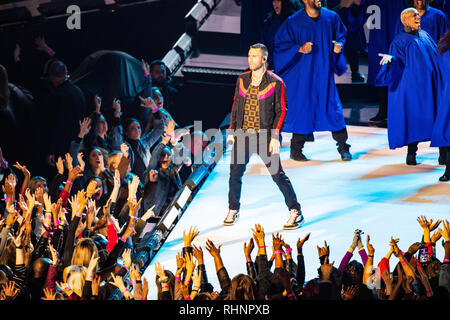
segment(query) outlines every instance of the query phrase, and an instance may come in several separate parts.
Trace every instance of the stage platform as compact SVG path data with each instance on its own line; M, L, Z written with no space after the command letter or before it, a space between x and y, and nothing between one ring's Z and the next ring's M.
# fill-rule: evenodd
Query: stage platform
M417 160L420 164L414 167L405 165L406 148L389 151L386 129L354 126L348 127L350 148L355 160L349 162L342 162L329 132L315 133L316 141L305 145L304 152L311 160L307 162L297 162L289 159L289 148L290 134L283 134L283 143L281 151L282 164L292 183L302 207L305 223L299 230L283 231L282 227L289 217L282 195L257 155L252 157L243 180L240 220L232 227L223 227L222 222L227 212L229 165L229 150L220 161L154 258L144 274L149 283L149 299L156 299L155 275L154 264L159 261L165 268L176 273L176 254L183 248L183 231L195 225L201 231L193 243L203 248L208 278L216 290L220 291L213 260L205 247L206 240L210 239L217 245L222 244L221 252L224 264L231 278L239 273L247 274L242 244L249 241L255 223L261 224L265 232L267 245L271 246L272 233L280 232L284 239L293 249L294 260L297 254L296 245L297 239L311 233L310 239L304 246L306 281L316 277L319 264L317 248L326 240L330 247L330 261L337 267L351 244L354 230L358 228L364 231L363 240L366 248L366 236L370 234L371 242L375 249L375 265L388 253L390 236L400 237L399 246L404 252L412 242L421 241L422 230L416 220L420 214L433 219L449 219L450 207L450 184L437 181L444 171L444 166L438 166L438 148L429 148L429 143L420 143ZM444 252L439 240L437 255L442 259ZM355 252L354 259L361 261L359 255ZM392 255L391 265L397 262ZM256 256L256 248L251 258ZM273 252L269 246L268 253Z

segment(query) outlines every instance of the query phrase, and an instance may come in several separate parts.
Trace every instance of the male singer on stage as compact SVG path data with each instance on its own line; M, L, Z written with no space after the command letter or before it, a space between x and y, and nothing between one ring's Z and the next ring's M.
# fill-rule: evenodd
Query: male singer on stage
M298 228L304 221L301 210L291 183L282 168L279 155L281 135L287 111L287 102L286 89L282 80L275 74L266 70L266 64L268 57L268 48L262 44L251 45L248 55L249 71L240 75L237 80L229 128L230 132L227 138L227 144L234 144L231 160L229 186L229 210L223 225L229 226L234 224L239 217L240 202L242 179L251 155L256 152L264 162L274 181L283 194L286 204L290 211L290 216L283 228L289 230Z
M349 150L351 146L347 142L348 136L341 103L335 82L334 74L342 75L347 68L342 48L346 40L347 31L342 21L337 13L322 7L321 0L302 0L306 8L290 16L279 29L275 37L274 62L275 70L286 83L289 108L284 131L293 133L291 141L291 158L297 161L306 161L307 159L302 150L306 141L314 141L313 135L314 131L331 131L333 139L337 141L338 151L343 161L350 161L352 157Z

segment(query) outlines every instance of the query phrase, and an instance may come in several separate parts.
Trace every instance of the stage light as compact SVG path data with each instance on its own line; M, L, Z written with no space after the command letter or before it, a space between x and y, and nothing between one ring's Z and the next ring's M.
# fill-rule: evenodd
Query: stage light
M207 5L206 5L200 1L198 1L188 13L185 17L185 21L187 25L194 25L196 30L197 29L198 29L208 14L209 11Z
M190 198L192 193L192 191L187 185L177 192L177 195L175 195L175 203L179 209L183 209Z
M203 164L196 168L187 179L185 183L191 190L194 190L200 183L207 174L209 169L208 165Z
M184 33L178 40L175 44L173 48L174 49L185 59L187 58L189 53L192 49L192 37L190 36L186 33Z
M201 0L203 4L204 4L209 8L207 9L212 10L214 8L215 4L216 4L214 0Z
M164 57L162 60L168 69L169 69L170 73L174 73L177 69L179 65L180 65L182 61L182 57L180 55L175 49L171 49Z
M161 224L168 230L171 228L174 222L178 217L181 211L182 210L178 209L175 205L173 205L168 209L167 213L168 212L161 220Z

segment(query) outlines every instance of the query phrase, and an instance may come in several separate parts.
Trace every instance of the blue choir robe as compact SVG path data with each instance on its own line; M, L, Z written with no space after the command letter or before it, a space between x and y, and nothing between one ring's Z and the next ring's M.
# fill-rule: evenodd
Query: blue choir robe
M367 0L364 4L364 10L366 13L368 19L368 9L372 6L377 6L380 10L380 29L371 29L369 33L368 54L368 73L367 84L375 86L387 86L387 83L377 81L377 76L380 70L380 60L379 53L387 53L391 43L397 32L397 22L400 17L402 11L408 7L408 0Z
M438 56L438 63L441 74L443 78L443 89L439 91L437 113L433 129L431 143L432 147L450 147L450 50L447 50L442 56Z
M402 147L411 143L431 140L432 131L438 103L438 94L442 87L442 78L438 67L437 56L437 45L425 31L421 30L416 34L402 32L395 37L391 45L389 54L393 56L392 63L384 66L380 71L379 78L384 77L389 86L388 97L388 133L389 147L393 149Z
M273 12L273 15L267 19L264 23L263 29L262 29L260 42L266 45L268 49L268 58L269 70L274 70L273 56L274 50L274 39L277 32L282 23L280 17Z
M447 18L443 12L439 10L432 7L429 7L425 13L421 18L421 29L427 32L437 44L446 32L449 27L449 24ZM397 24L397 34L404 30L404 26L399 17Z
M342 21L334 11L322 7L320 16L316 22L309 17L303 9L290 16L281 26L275 37L274 63L276 73L282 77L285 83L288 101L288 111L283 131L300 134L309 134L315 131L338 131L345 128L345 123L342 108L334 78L334 73L341 75L347 70L346 62L342 51L339 55L334 53L332 40L345 44L347 31ZM311 54L303 54L297 51L307 42L313 42Z

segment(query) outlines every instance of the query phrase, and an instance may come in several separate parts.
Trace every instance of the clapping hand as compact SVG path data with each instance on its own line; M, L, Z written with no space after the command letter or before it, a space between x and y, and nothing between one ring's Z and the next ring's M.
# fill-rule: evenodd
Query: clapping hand
M390 245L394 254L397 258L399 257L401 253L399 248L397 244L399 240L399 238L394 239L391 235Z

